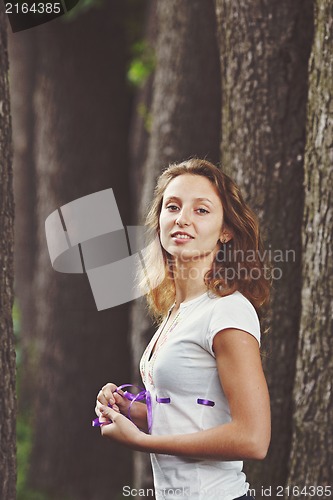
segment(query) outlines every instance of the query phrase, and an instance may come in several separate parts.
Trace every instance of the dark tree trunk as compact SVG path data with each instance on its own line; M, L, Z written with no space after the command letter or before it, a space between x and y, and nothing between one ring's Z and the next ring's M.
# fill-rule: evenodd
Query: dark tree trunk
M292 409L291 398L294 378L301 305L300 301L301 285L301 226L303 214L303 158L304 154L307 88L307 69L312 37L312 0L306 0L265 0L261 2L216 0L216 10L218 19L223 99L221 155L223 169L232 176L244 191L247 200L259 216L266 241L267 250L272 250L273 282L272 307L267 321L263 326L269 324L270 331L263 343L263 359L271 396L272 420L272 440L268 456L263 463L251 463L245 468L252 486L259 490L261 485L273 486L284 485L288 475L288 459L290 450Z
M301 329L299 338L294 397L293 435L288 484L304 486L331 486L333 474L333 398L332 391L333 369L333 259L332 250L333 216L332 194L333 190L333 153L332 148L333 126L332 92L333 70L332 62L333 52L333 18L332 3L328 0L317 0L315 8L315 33L310 63L309 95L307 120L307 144L305 158L305 201L303 225L303 241L304 245ZM318 489L314 493L308 488L308 496L322 497L328 494ZM294 499L299 498L297 491L292 491L288 497Z
M71 22L54 21L37 29L38 54L35 99L35 156L37 176L38 257L35 271L34 298L37 305L36 330L39 357L34 432L34 442L29 479L32 487L46 492L50 498L70 498L74 500L108 500L115 497L131 479L131 456L129 451L102 439L98 430L91 427L97 391L109 380L120 384L129 380L130 372L127 337L128 323L128 304L98 312L86 276L57 273L52 269L46 246L44 224L48 215L63 204L97 191L112 187L125 226L129 217L127 180L128 172L127 145L128 111L128 98L126 86L125 6L123 2L109 1L101 8L93 9Z
M140 194L142 193L143 185L144 165L146 161L147 157L149 138L151 131L151 110L153 91L154 71L152 70L146 81L137 90L134 97L133 109L131 116L131 123L129 139L129 149L131 170L130 181L132 213L133 223L137 223L138 213L138 206L140 203ZM156 0L149 0L147 4L142 41L145 45L144 57L153 59L155 50L157 38L157 5Z
M16 371L15 362L15 347L12 318L14 272L13 267L13 245L14 207L12 177L12 143L8 74L7 34L6 21L3 4L1 2L0 7L0 137L0 274L0 497L7 500L15 500L16 472L15 444L16 434L15 430L16 416L15 375Z
M220 79L216 35L216 27L213 1L191 0L160 0L157 4L157 23L158 37L156 51L156 65L153 88L152 115L152 122L147 157L143 173L143 190L137 194L140 201L138 218L140 223L151 200L156 179L163 167L167 166L169 162L183 160L191 156L205 157L216 162L219 156L220 118ZM153 332L151 322L145 313L144 300L137 300L132 309L132 349L134 361L134 372L138 378L138 364L143 351ZM138 453L135 460L135 485L150 486L152 481L151 470L148 458Z
M144 211L151 199L156 179L162 169L172 161L179 161L192 156L205 157L212 161L218 161L219 155L217 147L220 131L220 78L217 65L218 59L215 16L212 1L190 0L160 0L157 5L158 29L159 34L156 51L157 64L154 82L154 92L152 108L152 126L144 179L145 179L142 200L142 207Z
M12 108L14 157L13 167L14 175L15 213L15 295L17 299L20 313L20 343L21 357L19 375L24 374L19 381L20 392L23 396L18 399L19 408L24 411L29 409L33 400L34 376L34 367L36 363L36 351L34 331L34 324L36 312L36 305L32 292L32 285L35 271L36 245L36 216L35 212L36 200L36 183L34 157L34 115L33 100L35 80L35 51L35 30L31 29L20 33L10 34L9 39L9 54L11 63L10 72L10 88Z

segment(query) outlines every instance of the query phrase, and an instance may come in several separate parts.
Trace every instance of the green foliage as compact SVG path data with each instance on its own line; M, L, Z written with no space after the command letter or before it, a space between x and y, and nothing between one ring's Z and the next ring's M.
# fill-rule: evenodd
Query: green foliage
M30 415L28 414L18 414L16 423L17 453L17 500L49 500L46 496L41 493L34 490L30 490L27 486L26 482L32 445L32 428ZM12 311L13 326L16 343L16 365L17 369L16 386L16 391L19 399L20 393L20 383L22 366L21 365L22 360L20 339L21 327L21 313L17 302L15 299Z
M143 119L144 123L145 130L149 133L151 132L152 124L152 113L150 112L149 111L146 105L142 103L140 103L137 108L138 115Z
M27 485L27 480L32 444L32 424L30 415L28 412L25 414L18 414L16 426L17 448L17 500L50 500L44 494L35 490L31 490ZM19 394L19 384L20 376L18 376L17 381L17 391ZM20 366L18 366L18 371L20 375Z
M20 312L17 301L15 299L12 311L12 316L14 329L14 333L17 335L20 329L20 323L21 321Z
M12 310L12 315L13 327L16 343L16 360L17 364L20 364L21 360L21 350L19 344L19 338L21 325L21 321L20 312L17 301L15 299L14 302Z
M124 21L125 25L126 39L129 47L142 38L144 29L147 9L149 4L149 0L126 0L126 7L127 13Z
M80 0L80 2L71 10L64 15L62 19L65 21L72 21L76 20L78 16L85 13L91 9L94 8L101 8L104 4L105 0Z
M155 68L155 54L153 48L144 40L142 40L137 42L132 45L132 57L129 66L127 76L130 83L136 87L142 87Z
M17 464L18 468L17 487L17 491L20 497L24 491L25 482L26 480L27 470L31 448L31 428L27 420L22 418L18 418L16 431L17 437Z
M30 420L29 418L22 415L18 417L16 430L17 434L17 500L48 500L46 496L43 494L34 490L29 489L26 484L30 456L32 444L32 430Z

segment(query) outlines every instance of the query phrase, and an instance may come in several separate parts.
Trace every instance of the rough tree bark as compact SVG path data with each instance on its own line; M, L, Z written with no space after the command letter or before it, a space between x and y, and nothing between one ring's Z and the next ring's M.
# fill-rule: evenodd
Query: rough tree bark
M156 50L156 66L153 89L152 116L152 125L147 157L143 174L144 183L142 192L137 195L140 202L138 222L142 224L144 213L151 200L156 178L164 167L173 161L180 161L194 155L217 161L219 156L218 148L220 132L220 79L216 35L214 6L212 0L184 0L180 2L176 0L160 0L157 5L158 40ZM131 335L134 377L138 378L138 364L143 351L153 332L151 323L145 312L144 300L137 300L133 306ZM134 479L136 486L150 486L152 481L151 470L148 458L137 453L135 460Z
M128 320L128 304L98 312L86 276L57 273L52 269L46 246L44 223L48 215L63 204L94 192L113 187L124 225L128 221L127 156L128 98L125 80L126 72L125 29L126 3L113 1L83 14L72 22L54 21L38 28L36 32L38 52L35 97L35 153L37 186L38 250L33 293L37 306L36 321L36 335L38 350L38 383L35 388L36 408L34 427L34 439L29 480L30 487L46 492L50 498L70 498L74 500L108 500L116 496L131 477L131 456L129 451L102 439L98 430L91 427L97 391L109 380L120 384L129 380L130 367L127 342Z
M307 486L307 496L331 496L319 489L312 492L308 486L332 486L333 468L333 398L332 391L333 369L333 254L332 250L333 218L332 194L333 190L333 151L332 147L333 127L332 85L333 77L333 13L331 0L317 0L315 7L315 33L309 68L310 73L307 124L307 144L305 158L305 201L303 225L303 274L301 329L299 341L294 392L294 402L293 435L288 485ZM299 498L296 490L288 498Z
M14 271L13 266L13 246L14 206L12 178L12 142L8 74L7 34L6 21L3 2L0 6L0 232L1 236L0 241L0 497L9 500L15 500L16 472L15 444L16 434L15 430L16 416L15 375L16 371L15 362L15 345L12 320L12 310L14 293L13 288Z
M131 116L131 123L129 136L130 174L130 182L132 213L133 224L137 223L138 213L138 207L140 204L140 196L142 192L143 184L143 168L147 157L150 129L151 109L153 93L154 70L152 72L142 86L138 88L134 96L134 101ZM143 32L142 39L148 51L153 55L157 39L157 4L155 0L149 0L146 4L145 19L143 26Z
M267 250L271 250L274 282L272 306L267 323L270 327L270 332L263 344L265 355L263 359L270 390L273 428L270 452L263 463L249 463L245 468L252 486L259 492L261 485L270 486L284 485L287 477L288 460L290 449L292 408L291 397L294 378L300 315L301 263L301 228L303 208L303 157L304 153L307 87L307 67L311 44L313 16L311 0L265 0L260 2L216 0L222 80L222 128L221 157L223 169L232 176L244 191L247 200L259 216L266 239ZM277 261L278 255L282 257L282 262Z
M35 80L35 30L32 29L9 35L10 79L11 108L12 112L14 159L13 163L15 206L15 295L18 302L20 314L20 342L21 354L20 373L24 374L20 379L19 384L20 390L24 397L18 399L19 410L28 410L33 399L35 351L34 325L36 304L31 289L35 270L36 244L36 216L35 212L36 200L36 188L35 167L33 154L34 150L34 114L33 99Z
M156 179L162 168L168 165L170 161L181 160L194 155L216 161L220 158L216 145L219 140L220 123L219 118L220 89L219 84L220 80L216 65L218 55L216 43L216 27L212 1L186 0L180 2L176 0L162 0L157 4L158 27L159 34L156 51L157 65L154 83L154 94L152 108L152 131L150 139L142 200L143 211L150 202Z

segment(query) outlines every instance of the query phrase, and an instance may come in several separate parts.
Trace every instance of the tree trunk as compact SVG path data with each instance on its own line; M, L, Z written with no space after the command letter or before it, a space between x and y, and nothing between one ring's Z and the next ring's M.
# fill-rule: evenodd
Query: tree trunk
M57 273L52 269L46 246L44 223L49 214L64 204L91 193L112 187L125 225L129 217L127 180L128 172L127 145L128 114L128 98L126 86L125 6L123 2L112 1L81 15L72 22L54 21L38 28L37 37L38 54L35 99L36 118L35 129L35 156L37 176L38 253L34 285L34 299L37 305L36 330L39 359L33 448L29 482L32 488L42 490L52 498L70 498L74 500L108 500L117 496L124 485L129 483L131 475L131 456L129 451L102 439L98 430L91 427L97 391L109 380L120 384L129 381L130 367L127 341L128 319L128 304L98 312L86 276Z
M137 90L134 97L134 102L131 117L131 122L129 138L130 170L131 168L130 182L132 213L133 224L137 224L138 212L137 208L140 203L140 197L143 187L143 181L144 165L147 158L149 139L149 135L151 131L151 111L153 92L154 71L152 70L146 81ZM153 57L157 39L157 5L156 0L149 0L147 3L142 41L145 45L145 57Z
M321 494L320 486L332 486L333 468L333 398L332 391L333 369L332 343L333 325L333 257L332 250L333 216L332 196L333 186L333 155L332 148L333 126L332 90L333 72L332 60L333 52L333 14L331 0L317 0L315 8L315 33L309 68L310 72L307 123L307 144L305 158L305 199L303 231L303 281L301 326L298 350L294 396L293 436L288 484L302 487L307 486L307 497L331 496L325 492ZM292 491L287 498L299 498L297 491ZM308 486L319 486L313 493Z
M23 32L9 35L10 79L11 106L12 110L14 159L13 165L14 177L15 211L15 295L17 299L20 315L20 330L19 335L21 359L19 365L19 388L24 397L18 396L19 411L25 411L29 409L33 400L35 353L34 320L36 315L35 302L31 289L35 271L36 243L36 216L35 212L36 200L36 185L34 157L34 116L33 99L35 80L35 31L31 29Z
M12 177L12 143L8 75L8 65L6 19L2 2L0 8L0 141L0 278L0 497L7 500L15 500L16 471L15 444L16 433L15 429L16 417L15 375L16 371L15 362L15 345L12 320L13 292L13 243L14 207Z
M143 176L144 182L142 192L137 196L141 201L139 211L139 222L143 223L143 215L152 198L153 191L157 177L169 162L182 160L192 156L206 157L212 161L218 161L218 152L220 121L220 81L214 8L212 0L182 0L160 0L157 4L158 39L156 50L156 66L153 89L152 122L147 158L144 168ZM132 333L131 337L135 378L139 380L138 367L140 357L153 332L151 321L146 315L144 300L140 299L135 302L132 311ZM148 487L152 482L151 469L147 455L135 454L135 486Z
M220 119L219 105L220 101L220 78L217 65L218 58L215 17L212 1L190 0L160 0L157 6L158 26L159 33L156 51L157 66L155 74L152 110L152 128L144 179L145 179L141 205L144 211L152 197L155 182L163 167L174 161L180 161L191 156L205 157L212 161L218 161L219 153L216 145L219 141Z
M261 2L216 0L216 10L218 21L222 82L222 129L221 156L223 169L232 176L243 190L247 200L258 215L262 225L267 249L271 251L271 263L273 267L273 283L272 306L263 327L270 325L269 335L263 339L263 359L271 397L272 419L272 439L269 453L264 462L248 464L245 468L252 486L259 492L262 485L274 488L278 485L284 485L288 474L288 459L290 450L292 409L291 400L294 377L300 316L301 260L301 227L303 212L303 160L305 141L306 104L307 92L307 68L312 36L312 17L311 0L266 0Z

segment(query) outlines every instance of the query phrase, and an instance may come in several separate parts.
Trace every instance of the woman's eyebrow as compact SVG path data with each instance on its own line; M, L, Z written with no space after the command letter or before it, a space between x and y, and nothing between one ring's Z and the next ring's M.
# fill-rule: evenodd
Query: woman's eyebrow
M196 198L195 201L202 201L210 203L212 206L213 204L213 202L207 198Z
M199 198L194 198L193 201L198 202L207 202L212 205L214 205L212 201L207 198L201 197L197 197ZM169 196L165 199L165 203L167 203L171 201L174 201L181 202L181 198L180 198L176 196Z

